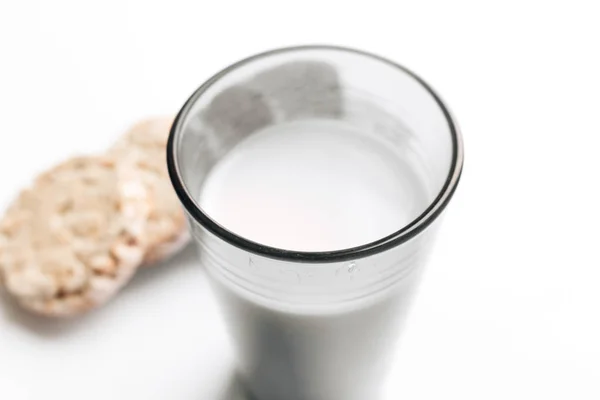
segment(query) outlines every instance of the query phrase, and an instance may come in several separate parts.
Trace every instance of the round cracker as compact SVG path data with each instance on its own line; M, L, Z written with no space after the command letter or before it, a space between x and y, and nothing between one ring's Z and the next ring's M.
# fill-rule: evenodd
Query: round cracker
M148 213L145 189L123 165L117 167L114 161L100 157L77 157L64 162L38 177L31 188L24 190L9 208L0 223L0 281L22 306L37 313L50 316L67 316L76 315L99 306L107 301L131 278L143 259L144 249L142 234Z
M171 126L173 121L173 117L157 117L144 120L134 125L114 146L108 153L118 160L134 164L138 178L147 190L149 197L149 214L144 233L147 248L144 260L144 265L150 265L164 260L172 256L188 243L190 239L185 220L185 214L171 184L166 163L166 147Z

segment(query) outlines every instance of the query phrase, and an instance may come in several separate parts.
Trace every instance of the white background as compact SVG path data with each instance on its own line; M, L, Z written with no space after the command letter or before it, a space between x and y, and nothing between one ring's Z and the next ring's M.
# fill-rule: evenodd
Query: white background
M440 92L454 110L464 132L466 159L463 179L449 208L387 388L388 399L599 399L600 393L600 25L597 1L364 1L146 1L32 1L0 0L0 204L2 208L36 173L71 154L101 151L136 119L155 114L175 112L198 85L221 68L247 55L274 47L307 43L329 43L362 48L391 58L418 72ZM202 271L189 250L168 265L141 273L112 304L82 319L68 322L45 321L25 314L7 301L0 301L0 399L234 400L230 391L231 355Z

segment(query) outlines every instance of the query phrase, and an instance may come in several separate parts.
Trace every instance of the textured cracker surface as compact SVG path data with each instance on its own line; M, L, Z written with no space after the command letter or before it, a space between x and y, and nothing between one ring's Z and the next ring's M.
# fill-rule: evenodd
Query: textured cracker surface
M143 187L133 179L126 168L117 169L113 161L98 157L78 157L65 162L38 177L31 188L24 190L9 208L0 223L0 281L22 306L40 314L54 316L68 316L78 314L99 306L109 300L131 277L142 260L144 249L141 236L147 216L146 195Z
M109 152L120 162L133 164L136 176L148 193L148 204L149 210L148 219L143 234L147 248L144 258L144 265L150 265L168 258L181 249L189 240L189 236L185 222L185 214L170 182L166 164L166 146L170 129L173 121L173 117L158 117L142 121L132 127Z

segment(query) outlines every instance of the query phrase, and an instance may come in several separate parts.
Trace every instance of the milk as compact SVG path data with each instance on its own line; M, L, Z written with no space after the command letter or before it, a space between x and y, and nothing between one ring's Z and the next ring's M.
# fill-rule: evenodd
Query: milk
M303 120L269 127L245 139L213 169L204 184L200 198L200 205L211 218L229 230L247 239L281 249L301 251L324 251L344 249L368 243L393 233L412 220L423 210L424 196L418 178L407 163L379 142L365 137L351 125L343 122L323 120Z
M288 122L272 125L246 138L228 153L209 173L198 196L198 201L204 212L220 225L242 237L261 244L293 251L333 251L358 246L380 239L398 230L417 217L427 206L427 195L420 172L409 156L392 150L383 142L366 135L348 122L315 119ZM262 298L241 289L234 280L214 275L213 283L236 346L241 373L253 394L260 400L374 400L410 302L418 273L408 275L393 287L379 293L339 304L284 304L273 298Z

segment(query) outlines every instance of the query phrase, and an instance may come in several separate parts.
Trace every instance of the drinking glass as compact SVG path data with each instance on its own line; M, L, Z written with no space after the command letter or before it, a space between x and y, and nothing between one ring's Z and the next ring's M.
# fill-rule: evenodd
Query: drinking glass
M222 311L235 349L238 371L251 394L260 400L372 400L378 398L381 385L413 296L440 217L457 186L462 171L463 151L459 130L448 108L430 86L408 69L381 57L361 51L331 46L303 46L269 51L238 62L216 74L195 91L180 111L172 127L167 154L169 170L173 185L188 216L189 226ZM268 126L309 119L318 119L354 125L368 138L384 144L385 148L418 172L419 187L423 189L423 201L413 219L385 237L350 248L313 252L276 248L239 235L220 224L199 206L198 195L210 170L241 141ZM245 207L241 198L238 207Z

